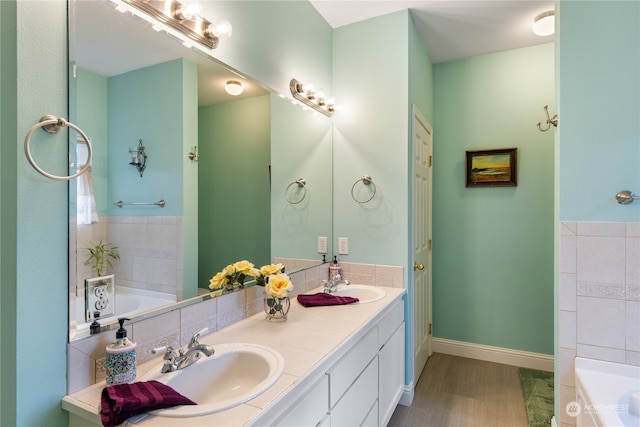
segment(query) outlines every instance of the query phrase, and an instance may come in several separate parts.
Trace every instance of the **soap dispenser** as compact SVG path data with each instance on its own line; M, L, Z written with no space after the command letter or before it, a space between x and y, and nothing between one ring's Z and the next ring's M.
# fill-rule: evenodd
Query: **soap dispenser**
M135 381L136 375L136 354L135 352L136 344L127 338L127 332L124 326L124 320L131 320L127 318L119 318L118 321L120 325L116 333L116 339L106 347L106 381L107 385L130 383Z
M337 279L339 280L341 278L342 274L342 269L337 260L337 256L334 256L332 261L329 267L329 281L333 281Z

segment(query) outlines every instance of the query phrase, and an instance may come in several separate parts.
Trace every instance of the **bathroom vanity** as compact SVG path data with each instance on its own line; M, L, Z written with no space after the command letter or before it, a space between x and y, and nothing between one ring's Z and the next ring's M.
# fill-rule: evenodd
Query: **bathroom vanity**
M262 312L211 334L201 337L200 342L214 346L229 343L253 343L276 350L284 360L284 371L275 384L257 397L224 411L201 416L177 419L162 415L144 416L133 419L127 424L142 427L175 425L177 421L183 426L217 425L256 426L341 426L383 426L387 424L404 390L404 290L384 287L385 297L377 301L339 306L312 307L306 308L293 300L287 321L279 323L266 321ZM100 426L99 411L100 394L104 386L103 382L64 397L62 405L70 414L70 427L93 425ZM160 369L163 360L159 357L138 366L138 380L153 369ZM197 369L197 364L184 369Z

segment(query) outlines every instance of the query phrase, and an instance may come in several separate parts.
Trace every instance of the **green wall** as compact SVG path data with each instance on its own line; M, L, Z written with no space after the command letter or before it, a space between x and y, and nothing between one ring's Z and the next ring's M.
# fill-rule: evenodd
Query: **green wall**
M322 256L317 253L317 236L332 236L332 138L333 130L332 121L324 116L307 111L276 95L271 95L271 188L271 257L278 257L321 260ZM306 195L297 185L289 186L300 177L306 179ZM304 199L298 203L288 203L285 198L285 190L289 187L289 199L296 202L304 195ZM333 252L329 246L328 253Z
M554 132L538 132L536 122L544 118L543 105L549 104L550 111L554 113L554 45L548 44L434 65L434 114L433 269L434 333L435 337L553 355L553 178ZM500 148L518 147L518 187L490 188L465 188L465 150Z
M636 1L582 1L578 2L558 2L561 24L559 35L559 44L558 91L560 125L558 129L560 174L559 187L560 221L640 221L640 202L625 206L617 204L614 197L618 191L627 190L640 194L640 24L640 3ZM592 26L597 21L597 30Z
M185 100L184 79L195 88L197 87L197 66L185 60L179 59L133 71L109 78L108 87L109 106L108 110L109 120L109 159L108 163L110 214L132 216L183 216L183 190L186 186L183 176L183 132L186 127L197 128L197 116L183 117L183 106L197 105L197 97L194 92ZM130 165L129 147L137 147L140 139L148 156L146 168L141 178L136 168ZM162 199L166 201L166 208L125 207L114 207L111 203L121 200L128 202L154 202ZM195 139L191 145L198 145ZM152 107L162 105L161 109Z
M0 27L2 48L1 77L2 98L1 141L2 164L0 181L2 190L1 220L1 287L0 310L1 315L0 338L0 426L63 426L68 424L67 414L60 408L60 401L66 390L66 360L68 283L67 268L68 211L67 184L45 178L37 173L26 161L22 147L24 135L45 114L67 117L67 60L66 4L62 2L0 1ZM33 136L32 145L36 159L42 168L57 175L65 174L68 166L67 129L51 136L39 130Z
M236 100L199 108L198 114L199 130L199 218L199 287L208 287L210 277L227 265L239 260L246 259L258 266L270 263L270 120L269 95Z

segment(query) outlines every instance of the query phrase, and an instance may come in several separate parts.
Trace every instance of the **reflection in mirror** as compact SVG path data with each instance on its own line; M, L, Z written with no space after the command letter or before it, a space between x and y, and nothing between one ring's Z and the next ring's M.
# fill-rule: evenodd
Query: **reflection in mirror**
M97 320L102 331L123 315L134 320L208 298L208 279L228 264L244 258L258 265L274 262L284 262L288 271L321 262L316 250L316 236L331 236L331 121L316 118L260 85L197 51L185 48L177 39L151 29L150 25L131 15L119 13L106 1L70 1L70 120L80 125L91 138L95 150L90 173L85 179L70 182L69 288L70 340L88 336L90 323ZM115 245L119 259L112 258L104 273L115 277L102 286L99 273L87 261L87 248L102 244ZM285 201L284 190L287 184L303 176L308 177L308 203L295 207ZM83 145L70 141L71 168L83 165ZM131 152L145 146L146 166L142 177ZM226 81L241 82L243 93L234 97L224 90ZM95 318L101 307L115 303L116 316ZM87 292L87 278L92 286Z

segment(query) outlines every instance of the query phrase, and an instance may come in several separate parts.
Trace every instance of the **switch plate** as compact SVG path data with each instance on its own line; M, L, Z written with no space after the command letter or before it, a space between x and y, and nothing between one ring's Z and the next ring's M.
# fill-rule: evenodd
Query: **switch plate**
M341 255L346 255L349 253L348 244L348 238L346 237L339 237L338 240L338 254Z
M327 254L328 238L323 236L319 236L318 238L317 245L317 252L321 254Z

